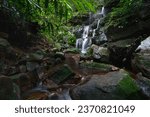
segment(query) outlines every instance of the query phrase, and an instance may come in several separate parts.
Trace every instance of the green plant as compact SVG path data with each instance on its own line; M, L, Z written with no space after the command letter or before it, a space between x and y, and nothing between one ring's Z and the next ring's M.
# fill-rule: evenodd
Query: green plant
M109 26L114 26L114 27L119 25L123 25L123 26L128 24L128 18L137 12L140 8L142 4L143 0L120 0L117 6L113 8L111 12L110 12L106 18L106 25Z
M27 21L38 22L42 27L42 31L40 32L45 32L50 35L57 36L61 26L66 25L67 20L71 18L72 17L74 12L80 12L84 13L90 11L94 11L93 2L95 0L2 0L1 4L0 5L0 9L6 9L10 11L12 15L12 19L16 20L17 23L16 17L22 19L22 21Z

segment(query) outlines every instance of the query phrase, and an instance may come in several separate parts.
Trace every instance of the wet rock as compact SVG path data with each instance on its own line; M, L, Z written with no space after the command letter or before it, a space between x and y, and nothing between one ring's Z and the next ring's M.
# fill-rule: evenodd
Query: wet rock
M61 89L60 91L51 93L49 96L49 100L71 100L71 98L69 94L69 90L67 89Z
M41 61L44 57L44 53L40 51L36 51L35 53L31 53L26 56L26 59L29 61Z
M22 99L31 100L47 100L48 99L49 91L48 93L47 88L41 85L38 85L38 86L34 88L29 90L22 95Z
M95 70L99 70L99 72L108 72L118 70L120 69L112 65L101 63L94 62L88 61L86 62L84 62L80 63L80 67L82 68L86 68L90 69L94 71Z
M29 100L47 100L48 98L48 93L44 92L39 92L41 91L37 92L39 91L30 93L25 97L22 99Z
M90 79L85 83L77 86L70 90L70 94L72 99L89 100L104 100L121 99L140 99L142 98L139 92L140 89L139 88L136 84L135 82L129 74L124 70L120 70L120 71L111 72L107 74L103 75L95 75L91 76L91 79Z
M0 37L0 53L4 53L6 56L9 56L9 54L12 54L13 51L12 48L10 44L7 40ZM4 52L5 52L5 53Z
M76 48L69 48L65 50L64 49L64 53L70 53L75 54L79 54L81 52Z
M57 84L59 84L65 81L69 78L71 78L74 74L69 67L65 65L66 66L61 67L54 73L50 76L48 77Z
M136 75L137 77L136 81L138 86L140 87L141 91L145 97L145 98L150 99L150 91L149 93L150 89L150 79L149 79L145 77L143 77L141 73L139 73Z
M49 79L45 79L43 82L44 87L45 86L49 89L53 89L58 87L58 85L56 83Z
M91 46L91 47L93 50L93 58L99 60L101 62L109 63L109 52L107 48L105 47L101 47L94 45Z
M25 65L20 65L19 67L19 71L22 73L24 73L28 70L27 69Z
M19 73L21 74L17 74L9 77L14 81L12 82L14 82L19 86L21 93L21 95L25 92L31 89L35 86L37 82L37 77L33 74L35 73Z
M28 71L32 71L39 67L39 64L36 62L27 62L26 65Z
M20 71L16 68L18 67L12 66L10 66L5 64L2 69L3 69L2 72L3 75L7 75L8 76L13 75L18 73Z
M148 78L150 78L150 52L139 52L141 53L137 53L134 55L134 59L132 61L132 69L136 72L141 72L143 75L144 76Z
M62 60L66 59L65 58L65 56L63 52L55 52L57 53L53 56L56 58L60 58Z
M131 58L132 55L140 43L140 39L137 39L137 41L130 39L126 40L122 40L114 42L112 42L108 44L109 56L110 57L109 60L114 64L121 67L123 66L127 66L131 64L130 62Z
M17 87L17 85L15 85L11 79L7 77L3 76L0 76L0 99L3 100L10 100L19 99L19 94L20 96L19 91Z

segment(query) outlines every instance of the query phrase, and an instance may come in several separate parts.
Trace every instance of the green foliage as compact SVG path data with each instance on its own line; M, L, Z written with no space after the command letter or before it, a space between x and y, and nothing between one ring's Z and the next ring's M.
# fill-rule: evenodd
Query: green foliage
M46 37L49 33L49 37L55 40L60 36L61 39L64 31L65 30L61 31L62 26L65 26L67 21L68 20L73 16L74 12L78 12L85 13L89 11L94 11L95 9L93 3L94 0L3 0L0 4L0 9L6 9L10 11L12 15L12 19L15 20L16 20L17 23L16 17L22 19L22 21L26 21L37 22L42 26L42 28L41 32L46 34ZM70 34L71 33L68 33L71 38L70 43L74 42L73 41L73 39ZM65 33L64 35L66 35Z
M112 9L112 13L111 11L110 14L109 13L106 19L106 23L107 21L106 25L111 26L123 25L123 26L128 24L128 20L127 19L132 15L136 13L140 8L142 4L142 1L144 0L120 0L120 1L117 6Z

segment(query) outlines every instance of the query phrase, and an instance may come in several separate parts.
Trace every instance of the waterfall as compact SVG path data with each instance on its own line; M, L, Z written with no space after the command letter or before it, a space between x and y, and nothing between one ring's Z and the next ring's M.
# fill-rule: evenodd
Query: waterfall
M89 26L84 26L84 30L82 38L85 39L88 37L89 31Z
M105 9L106 8L102 7L99 13L93 15L93 17L95 20L96 22L97 20L97 25L95 29L89 29L92 27L90 26L94 23L87 25L88 26L84 26L83 31L82 37L76 40L76 48L81 49L81 53L86 53L87 49L92 43L91 38L94 38L96 36L96 32L99 31L100 24L101 20L105 15ZM104 31L100 31L103 32L98 36L100 37L100 41L106 41L107 39L106 35L105 35ZM90 22L90 21L92 18L92 16L90 12L89 15L89 24ZM89 34L90 30L93 30L92 31L91 37L89 37Z
M97 25L96 29L93 30L92 38L93 37L95 37L96 31L97 29L98 31L100 20L100 18L97 23Z
M101 14L102 14L104 18L105 14L105 7L103 6L101 10Z
M136 51L139 50L143 51L150 50L150 36L148 37L144 40L143 40L136 50Z
M81 52L84 53L86 53L86 48L87 48L89 44L88 45L89 39L88 38L89 30L89 26L85 26L84 28L83 37L82 35L83 40Z

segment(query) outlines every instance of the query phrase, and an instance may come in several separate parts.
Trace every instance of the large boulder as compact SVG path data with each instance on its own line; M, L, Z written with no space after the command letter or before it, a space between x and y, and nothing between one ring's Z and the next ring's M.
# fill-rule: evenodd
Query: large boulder
M140 89L143 94L144 97L145 95L145 98L150 99L150 91L149 93L150 89L150 79L147 78L141 75L143 74L139 73L136 75L136 79L137 85L138 85Z
M83 69L89 70L90 72L90 70L93 71L95 70L99 72L100 73L107 73L111 71L115 71L119 69L120 68L118 68L114 66L109 64L100 63L88 61L86 62L82 62L80 63L80 67Z
M140 99L144 97L141 95L139 87L136 84L136 83L129 74L129 73L122 69L119 71L111 72L107 74L103 75L95 75L91 76L91 79L84 83L75 87L71 90L70 89L70 94L72 98L72 99L89 100L103 100L120 99Z
M4 76L0 76L0 99L3 100L10 100L19 99L19 94L20 96L19 91L17 85L13 83L13 81L9 78Z
M133 60L132 61L132 67L134 71L138 73L139 72L141 72L143 75L144 76L148 78L150 78L150 52L139 52L141 53L136 53Z
M10 54L12 52L12 48L10 44L7 40L0 37L0 53L4 53L5 51L5 54Z
M111 62L111 63L121 67L124 66L125 66L129 67L130 65L130 63L132 55L140 43L140 38L135 41L134 39L132 39L122 40L114 42L109 43L108 45L109 55L109 59Z
M93 58L101 62L108 63L109 63L109 51L107 47L101 47L93 44L91 47L93 51Z

